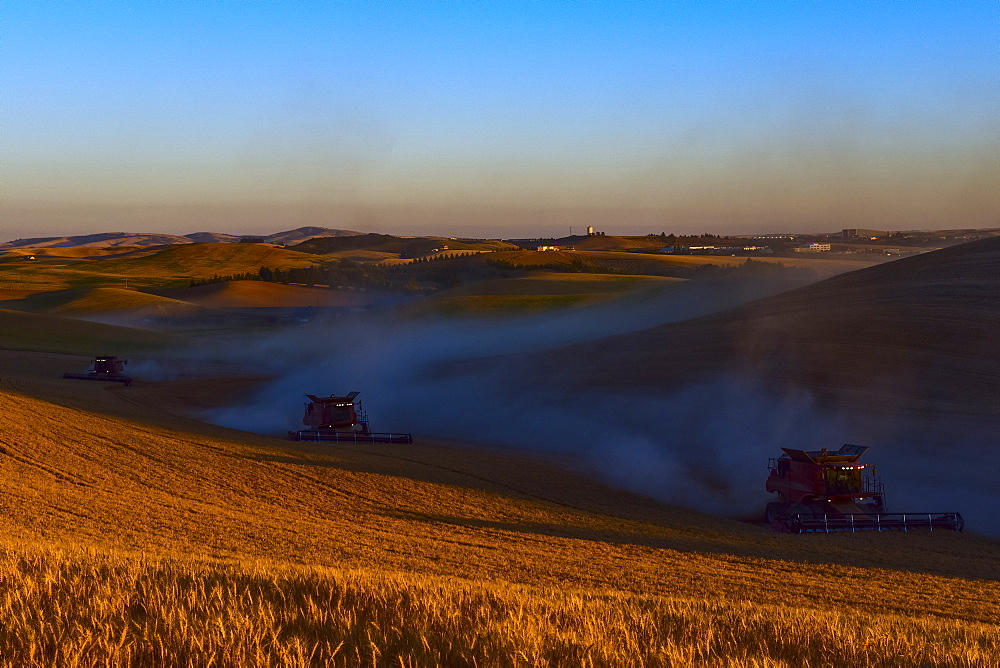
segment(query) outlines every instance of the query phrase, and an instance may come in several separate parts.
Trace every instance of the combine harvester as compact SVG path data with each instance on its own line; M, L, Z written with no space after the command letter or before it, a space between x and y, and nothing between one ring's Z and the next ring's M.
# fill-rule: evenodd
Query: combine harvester
M777 531L793 533L927 529L963 530L964 520L959 512L905 513L886 513L883 486L872 465L856 463L868 447L846 444L837 451L829 453L824 449L816 452L782 448L786 454L769 460L770 474L766 482L766 491L778 494L779 501L767 503L766 520Z
M305 395L312 401L305 405L305 413L302 422L310 429L288 433L288 439L296 441L346 442L355 443L385 443L408 444L413 442L412 435L407 433L372 433L369 429L367 417L356 397L360 392L354 391L343 397L334 396L322 397Z
M129 387L132 383L132 378L123 374L123 366L127 364L127 360L120 360L114 356L103 356L95 358L91 369L84 373L64 373L62 378L69 379L106 381L122 383Z

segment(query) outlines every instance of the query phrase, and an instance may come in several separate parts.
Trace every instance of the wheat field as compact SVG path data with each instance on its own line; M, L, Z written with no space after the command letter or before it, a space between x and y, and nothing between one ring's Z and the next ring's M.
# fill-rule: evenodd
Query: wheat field
M736 666L897 665L987 666L996 660L1000 629L996 624L961 622L937 617L813 609L759 602L694 599L604 591L522 586L372 569L348 570L283 565L264 562L218 563L185 558L8 544L0 548L0 614L6 622L0 632L1 665L388 665L402 666L597 665L601 666L723 664Z
M244 391L248 379L206 378L124 386L61 380L57 374L81 358L0 351L0 615L0 656L10 665L194 664L347 665L844 665L989 665L1000 650L1000 543L971 533L786 536L759 526L653 502L572 474L559 461L544 461L423 438L412 446L340 446L303 444L212 426L188 416L193 406L227 401L226 392Z

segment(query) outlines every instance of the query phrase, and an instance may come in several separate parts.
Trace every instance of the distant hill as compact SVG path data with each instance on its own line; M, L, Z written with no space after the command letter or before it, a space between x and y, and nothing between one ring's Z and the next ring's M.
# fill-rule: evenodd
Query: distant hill
M178 235L155 233L111 232L85 235L54 237L45 237L21 239L0 243L0 248L38 248L79 246L88 247L144 246L174 244L203 243L228 243L237 242L241 237L233 234L209 232L199 232L186 235ZM341 237L357 235L362 233L348 230L318 227L304 227L262 236L264 243L282 244L286 245L299 243L317 237Z
M0 244L0 248L38 248L80 246L89 247L146 246L185 243L191 243L191 239L181 236L168 234L116 232L74 236L32 238L15 240Z
M371 233L357 236L338 238L325 237L312 239L289 248L300 252L323 255L363 249L365 250L399 254L407 256L424 256L444 249L454 251L479 251L510 250L517 247L508 243L494 240L482 241L474 241L437 237L399 237L391 235Z
M204 244L170 245L146 257L99 260L91 261L76 270L106 275L130 276L136 279L147 278L183 278L188 277L205 279L217 275L223 276L258 271L261 266L285 269L311 266L320 263L320 259L310 255L264 244Z
M296 229L263 236L263 240L268 243L288 245L298 244L313 238L327 238L350 237L364 234L363 233L349 230L336 229L319 227L302 227Z
M409 253L430 252L439 245L428 239L405 239L390 235L370 233L365 235L337 238L328 237L311 239L290 247L291 250L318 255L358 249L373 250L396 253Z
M209 232L198 232L183 236L189 241L195 243L228 243L239 242L240 236L230 234Z
M18 300L8 300L3 305L10 309L75 317L126 312L132 315L181 317L194 315L201 310L198 306L178 300L134 290L107 287L76 289L34 294Z
M633 390L676 387L710 377L745 374L782 387L803 388L828 399L887 410L907 410L996 415L1000 411L995 398L1000 395L1000 253L1000 238L990 238L851 272L800 289L752 302L733 310L569 347L524 359L525 365L558 383Z

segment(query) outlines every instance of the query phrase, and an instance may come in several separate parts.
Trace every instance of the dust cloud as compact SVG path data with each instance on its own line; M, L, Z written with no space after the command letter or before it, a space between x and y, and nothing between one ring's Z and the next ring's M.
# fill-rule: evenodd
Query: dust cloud
M375 432L404 432L532 452L560 455L580 471L610 484L670 503L735 517L756 518L769 498L763 488L768 458L780 455L782 447L805 449L833 448L848 442L873 446L864 461L876 464L886 483L889 511L961 511L973 531L1000 533L1000 523L987 511L1000 505L985 459L1000 464L1000 451L973 447L983 433L942 423L932 430L924 424L867 420L819 406L808 391L770 387L754 377L730 375L669 392L603 392L590 388L560 389L517 364L519 354L551 349L706 314L790 287L786 284L758 282L712 283L543 316L498 320L421 320L376 316L319 323L239 346L239 357L251 357L275 377L249 404L215 412L207 419L222 426L277 435L300 428L304 394L338 394L358 390ZM488 357L470 373L454 363Z

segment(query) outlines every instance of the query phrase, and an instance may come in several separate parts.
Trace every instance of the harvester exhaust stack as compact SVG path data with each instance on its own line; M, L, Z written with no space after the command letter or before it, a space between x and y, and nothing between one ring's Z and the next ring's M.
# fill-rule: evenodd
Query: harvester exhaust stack
M314 395L305 395L310 399L310 403L306 404L303 422L309 429L288 433L288 439L298 441L342 442L361 443L388 443L407 444L412 443L412 435L407 433L374 433L370 431L366 414L356 398L360 392L354 391L344 396L319 397Z
M123 383L127 386L132 385L132 378L123 374L123 366L127 364L127 360L121 360L114 356L100 356L95 358L91 369L84 373L64 373L62 377L66 379L89 380L106 381Z
M766 483L766 491L778 494L778 500L767 505L766 520L775 530L791 533L928 529L964 530L964 520L959 512L922 512L886 513L883 485L873 466L857 462L868 447L846 444L835 452L798 450L783 448L785 455L769 461L770 474Z

